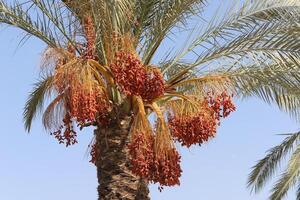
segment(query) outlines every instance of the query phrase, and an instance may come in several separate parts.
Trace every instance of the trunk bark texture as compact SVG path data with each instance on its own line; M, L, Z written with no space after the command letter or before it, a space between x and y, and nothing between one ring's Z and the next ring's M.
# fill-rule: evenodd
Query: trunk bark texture
M130 168L129 155L129 151L127 147L129 140L129 132L131 119L132 118L128 117L124 119L117 122L112 123L108 128L99 128L95 130L97 146L97 162L96 160L98 183L99 183L98 190L99 200L149 200L149 193L148 184L137 176L131 173Z

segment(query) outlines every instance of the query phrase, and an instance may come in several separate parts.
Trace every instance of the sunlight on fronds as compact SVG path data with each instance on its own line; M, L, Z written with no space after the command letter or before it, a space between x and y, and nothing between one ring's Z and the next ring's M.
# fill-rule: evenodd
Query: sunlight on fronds
M197 78L192 78L172 83L170 87L175 88L180 92L182 92L187 95L193 95L198 97L199 98L203 97L207 95L207 93L212 92L216 94L219 94L225 91L229 93L235 93L235 89L233 83L230 78L226 73L218 73L214 74L213 73Z
M189 115L194 114L200 111L201 109L201 103L199 103L195 97L186 97L190 100L189 101L185 99L175 99L167 101L165 104L163 104L167 110L172 113L172 114L181 116L182 115Z
M251 96L255 96L260 98L268 103L276 103L280 109L284 111L289 113L294 119L299 120L300 103L299 98L299 81L300 75L297 62L299 62L298 57L292 57L286 58L282 62L281 60L281 64L273 63L265 64L267 63L262 63L259 65L249 65L237 69L233 69L229 71L224 72L228 77L231 81L235 89L238 96L242 98L246 98Z
M111 56L112 58L117 50L115 43L119 41L118 40L121 35L121 37L127 34L131 34L130 31L131 26L133 23L134 17L133 13L134 7L134 1L129 0L109 1L98 0L90 2L92 11L92 16L94 20L95 24L96 38L96 46L101 60L104 65L110 64Z

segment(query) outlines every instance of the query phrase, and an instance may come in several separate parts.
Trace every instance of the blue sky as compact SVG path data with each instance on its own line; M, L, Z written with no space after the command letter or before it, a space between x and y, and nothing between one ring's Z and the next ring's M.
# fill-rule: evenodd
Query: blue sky
M23 106L34 82L38 79L39 71L39 57L44 47L38 40L30 40L20 49L16 50L20 37L20 32L13 29L9 29L0 32L0 58L1 62L0 89L1 93L0 108L0 200L16 200L20 199L31 200L69 200L96 199L97 195L96 190L97 184L95 167L88 162L86 151L92 135L92 130L85 130L79 134L79 144L66 149L63 145L59 145L55 139L46 133L41 125L41 120L37 119L34 124L30 135L25 132L22 121ZM159 192L156 186L151 186L151 195L153 200L179 200L183 199L196 200L200 199L207 200L263 200L267 198L269 187L258 195L251 195L246 188L246 180L251 167L255 164L255 161L263 157L266 150L282 141L283 137L275 134L298 131L298 125L285 114L281 112L274 106L270 106L256 99L251 99L242 101L236 101L237 111L224 121L218 131L218 135L215 139L201 147L194 147L188 150L179 147L182 157L183 174L180 187L166 188L163 192ZM293 199L292 193L287 199Z

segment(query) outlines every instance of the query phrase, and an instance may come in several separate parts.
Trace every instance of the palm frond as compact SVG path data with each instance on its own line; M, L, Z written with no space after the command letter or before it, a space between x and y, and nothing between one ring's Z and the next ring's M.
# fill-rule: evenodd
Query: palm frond
M61 124L66 112L65 107L65 103L64 98L65 98L64 94L60 94L48 105L43 114L42 121L44 126L46 130L54 131L59 130L59 129L62 124Z
M272 190L272 193L270 197L270 200L279 200L286 196L287 193L290 188L298 181L300 173L300 146L298 146L294 153L292 155L291 159L289 160L287 169L281 176L276 184Z
M40 81L36 83L32 92L31 92L25 105L24 111L23 115L25 128L28 132L30 131L32 122L36 115L40 112L43 107L46 96L50 94L53 81L53 77L51 76L47 76L49 77L43 77Z
M290 60L286 59L283 65L278 65L278 63L272 64L267 64L263 63L259 66L251 66L243 67L238 69L225 72L233 85L235 89L235 93L240 97L244 98L252 96L258 97L268 103L273 103L277 104L280 109L290 114L294 119L299 120L300 102L299 96L300 92L299 88L300 74L298 68L300 65L295 65L294 60L295 62L299 58L295 58L297 59L289 61Z
M299 98L299 77L300 56L299 52L300 42L299 36L300 30L300 6L298 1L286 1L282 2L272 1L254 1L257 3L249 4L244 4L237 14L234 8L233 11L235 17L230 17L221 22L219 26L212 26L189 46L187 52L192 50L200 45L203 51L198 54L196 60L188 62L180 59L185 53L180 54L177 61L169 62L165 68L165 72L177 66L177 63L185 63L186 68L181 70L169 80L186 80L194 77L188 77L192 69L197 76L203 77L220 73L229 78L236 90L236 94L242 97L256 96L269 103L273 102L277 104L279 108L291 114L294 118L299 119L300 104Z
M174 89L177 88L177 91L188 95L192 95L196 96L201 97L205 96L208 92L220 93L226 91L232 93L235 89L232 82L229 77L226 73L222 74L221 73L217 74L212 73L210 74L202 77L186 79L186 80L173 81L170 85L169 87Z
M134 22L134 1L130 0L109 1L97 0L90 2L91 12L95 23L96 37L96 43L98 54L102 60L101 64L106 65L108 64L109 60L114 54L118 49L118 45L113 43L119 39L127 34L131 35L131 29Z
M21 3L17 1L13 1L10 5L2 0L0 2L0 23L2 23L19 28L26 32L27 36L34 36L38 38L44 42L48 45L52 47L61 47L68 42L72 44L75 44L74 31L72 27L76 20L70 13L66 12L60 4L53 0L48 1L42 0L31 0L25 3Z
M300 183L298 182L296 194L296 200L300 200L300 184L299 186Z
M299 32L300 10L299 2L295 1L272 1L264 0L262 1L246 1L240 6L235 5L229 9L225 16L220 19L216 17L208 24L206 29L202 29L200 33L177 55L172 58L172 62L165 66L164 73L171 68L187 56L193 55L197 58L190 62L189 70L204 64L207 65L211 62L216 61L213 63L225 68L224 63L231 64L236 62L240 63L241 57L251 59L252 61L261 60L271 57L278 51L290 53L295 53L299 45ZM290 42L295 39L296 43ZM217 18L220 22L216 22ZM262 54L265 56L260 56Z
M145 64L149 64L156 51L164 39L165 39L172 29L180 27L185 27L188 19L192 16L198 15L201 13L204 0L154 0L146 4L141 2L139 7L142 9L141 16L143 16L138 18L141 29L140 41L142 42L142 49L139 50L143 56L143 60ZM149 6L146 9L145 6Z
M269 150L267 155L254 166L253 169L248 178L248 187L252 189L255 192L259 192L274 174L280 165L280 162L284 159L286 155L290 153L293 149L299 142L300 136L300 132L298 132L286 138L280 145L276 146Z

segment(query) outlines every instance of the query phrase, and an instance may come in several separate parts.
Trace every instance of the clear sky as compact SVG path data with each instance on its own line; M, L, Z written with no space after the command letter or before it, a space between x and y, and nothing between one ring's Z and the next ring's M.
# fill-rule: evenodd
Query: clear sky
M97 184L95 167L88 162L86 150L92 135L92 130L87 130L79 134L79 144L66 149L63 145L59 145L55 139L46 133L41 125L41 119L36 119L30 136L25 132L22 121L23 106L30 91L39 74L39 57L44 47L38 40L31 40L22 47L16 51L20 37L20 33L14 29L8 29L0 32L0 89L1 93L0 106L0 200L70 200L96 199L97 195L96 190ZM183 173L180 187L166 188L163 192L159 192L156 186L151 186L151 196L153 200L180 200L184 199L193 200L265 200L268 195L268 188L258 195L251 195L246 188L246 180L251 168L257 160L263 157L266 150L280 142L284 138L275 134L281 133L294 132L298 130L298 125L285 114L280 112L275 106L270 106L256 99L251 99L242 101L236 101L237 111L224 121L218 131L218 135L215 139L201 147L197 147L187 150L179 147L182 157L182 163ZM294 199L292 194L286 199Z

